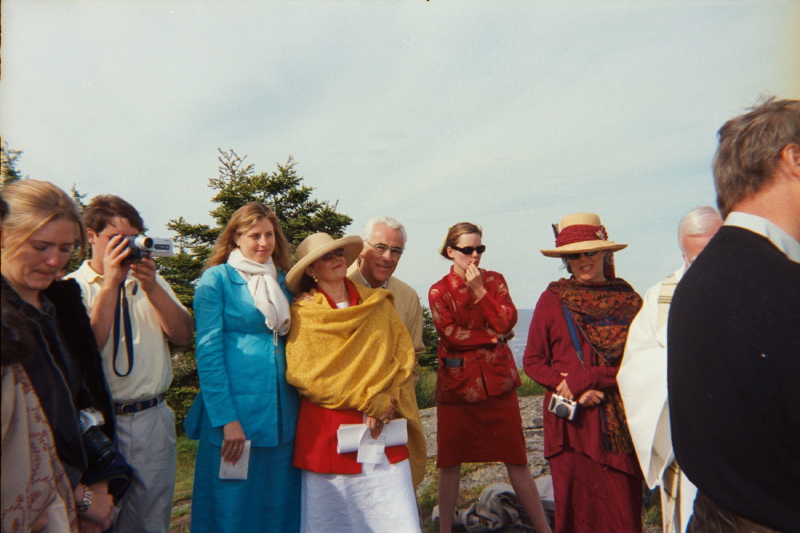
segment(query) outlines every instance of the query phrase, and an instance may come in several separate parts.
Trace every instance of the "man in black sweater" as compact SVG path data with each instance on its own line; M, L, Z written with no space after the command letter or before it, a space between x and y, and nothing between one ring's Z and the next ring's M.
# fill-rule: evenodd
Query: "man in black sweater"
M699 490L688 532L800 531L800 100L769 100L727 123L719 131L720 144L713 165L719 208L726 222L684 276L675 293L668 321L668 390L673 443L677 461Z

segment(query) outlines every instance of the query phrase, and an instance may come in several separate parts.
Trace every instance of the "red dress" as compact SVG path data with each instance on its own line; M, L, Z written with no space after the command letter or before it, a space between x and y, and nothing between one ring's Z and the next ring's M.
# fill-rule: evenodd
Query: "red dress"
M602 441L601 404L593 407L579 406L576 417L573 421L562 420L544 408L545 456L550 462L556 499L556 532L640 532L642 486L640 468L635 454L607 452ZM586 368L581 364L574 348L559 297L547 289L539 299L531 323L523 362L526 373L534 380L547 388L544 405L548 405L553 392L564 378L561 373L568 373L567 383L575 399L588 389L616 390L616 374L619 366L592 366L589 361L594 349L579 329L578 334L586 362Z
M450 273L431 287L429 294L429 303L434 324L439 335L439 367L436 388L437 416L437 467L443 468L464 462L483 462L496 461L511 464L527 464L526 448L516 390L521 382L511 350L498 336L510 333L517 321L517 311L510 297L507 285L501 274L481 269L482 281L487 293L476 303L461 277L451 269Z

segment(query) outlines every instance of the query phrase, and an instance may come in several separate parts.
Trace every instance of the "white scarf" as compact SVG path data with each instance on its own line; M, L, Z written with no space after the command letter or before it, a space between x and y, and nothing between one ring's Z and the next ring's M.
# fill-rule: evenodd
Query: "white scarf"
M277 271L271 257L264 264L245 258L240 249L236 248L229 255L227 262L240 273L245 280L255 303L256 308L264 315L266 324L275 333L275 341L277 344L277 335L286 335L290 328L290 316L289 303L277 280Z

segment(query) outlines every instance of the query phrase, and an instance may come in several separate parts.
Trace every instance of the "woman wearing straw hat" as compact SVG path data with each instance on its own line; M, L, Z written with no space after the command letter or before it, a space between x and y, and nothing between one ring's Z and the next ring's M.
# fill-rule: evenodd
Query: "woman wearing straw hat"
M307 292L311 297L298 299L292 306L292 325L287 344L287 379L302 394L295 447L294 465L302 469L301 531L420 531L414 488L423 479L426 457L425 444L412 381L415 353L411 338L394 308L390 291L357 286L346 278L347 267L359 256L363 246L361 237L353 236L335 239L323 232L306 237L297 250L297 262L286 277L287 287L294 293ZM377 442L356 452L337 453L337 432L343 424L367 424L374 439L391 424L402 427L398 419L404 419L407 427L407 444L382 447ZM372 458L359 457L360 451L376 451Z
M194 306L197 329L197 363L201 389L185 419L184 425L189 436L199 440L193 490L191 528L193 532L298 531L300 520L300 471L292 466L295 427L299 403L297 391L285 382L285 336L289 330L289 295L284 286L285 271L291 266L289 247L276 214L262 203L251 202L236 211L219 237L195 292ZM223 470L248 460L245 479L221 479Z
M535 482L527 465L526 447L516 389L522 383L512 353L507 344L517 320L517 312L502 274L477 268L486 248L482 243L482 230L474 224L463 222L450 227L440 254L453 262L449 273L430 288L429 295L430 310L439 338L439 369L436 387L439 484L439 516L440 532L451 532L459 486L461 462L505 462L512 487L538 532L545 533L550 531Z
M642 477L629 432L616 381L629 326L642 304L641 298L628 283L614 275L613 253L628 246L610 241L598 215L587 213L577 213L563 218L557 227L556 248L540 251L547 257L561 258L572 277L551 283L538 301L531 323L524 358L524 370L533 379L547 388L544 403L545 455L551 466L555 497L555 523L557 532L640 532L642 528L641 511Z

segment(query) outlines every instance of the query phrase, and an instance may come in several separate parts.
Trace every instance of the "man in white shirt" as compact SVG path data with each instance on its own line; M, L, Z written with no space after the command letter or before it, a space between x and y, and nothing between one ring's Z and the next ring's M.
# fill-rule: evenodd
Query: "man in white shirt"
M131 260L132 248L123 237L140 235L145 228L139 212L130 204L117 196L103 195L94 198L87 207L84 216L93 257L67 277L75 279L79 284L103 360L103 366L115 406L120 450L134 469L134 476L115 522L115 531L125 533L165 533L169 530L176 466L174 414L164 401L164 395L172 380L172 370L168 340L181 347L192 342L193 322L190 314L178 300L165 280L157 274L155 262L146 254L139 260Z
M425 350L422 336L423 324L422 310L418 295L412 287L393 276L405 247L407 236L403 225L393 217L379 216L368 220L363 233L363 249L357 261L352 264L348 271L348 278L354 283L374 288L384 288L393 293L395 307L401 319L408 330L413 342L417 359ZM419 379L419 374L415 367L413 379L415 386Z
M617 379L625 407L628 424L643 474L649 488L660 487L662 510L662 529L664 533L684 532L691 516L696 489L681 471L674 459L671 440L667 399L667 373L666 324L673 293L680 279L721 226L723 222L717 210L708 205L691 210L681 219L678 229L678 240L684 263L675 273L650 288L645 295L644 305L630 326L624 355Z

